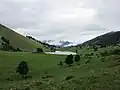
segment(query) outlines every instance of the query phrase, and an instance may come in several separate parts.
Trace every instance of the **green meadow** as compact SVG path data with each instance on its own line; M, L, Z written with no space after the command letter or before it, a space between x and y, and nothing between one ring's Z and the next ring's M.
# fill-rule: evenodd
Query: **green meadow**
M76 47L77 48L71 48L67 50L71 51L75 51L77 49L79 54L81 58L79 62L79 66L75 61L71 67L68 67L64 62L63 66L58 65L60 61L64 61L66 57L66 55L56 55L38 54L26 52L0 52L0 90L120 90L120 64L120 56L118 55L112 55L112 54L104 56L100 56L100 52L102 52L106 50L110 53L110 50L118 49L120 47L114 47L100 48L95 53L92 49L84 48L80 49ZM27 61L29 69L28 75L27 73L28 78L22 79L19 74L16 73L16 68L20 61ZM85 55L91 53L93 53L93 55L89 56L89 57ZM86 63L85 63L88 59L89 61L90 62Z

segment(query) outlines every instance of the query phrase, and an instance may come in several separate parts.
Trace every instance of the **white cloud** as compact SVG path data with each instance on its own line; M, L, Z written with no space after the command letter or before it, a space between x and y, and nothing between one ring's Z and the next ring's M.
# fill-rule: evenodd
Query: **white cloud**
M120 8L119 4L120 0L85 0L1 0L0 3L0 22L8 26L18 32L25 35L31 35L41 40L51 39L54 40L67 40L74 41L78 43L82 42L97 36L98 35L105 33L109 31L119 30L120 26L120 22L119 17L120 13L119 8Z

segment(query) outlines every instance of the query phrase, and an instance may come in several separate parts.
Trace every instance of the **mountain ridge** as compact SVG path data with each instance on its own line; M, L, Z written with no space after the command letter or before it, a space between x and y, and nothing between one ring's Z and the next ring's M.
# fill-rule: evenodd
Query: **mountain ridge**
M97 37L87 41L81 44L84 45L99 45L103 44L107 45L118 44L120 43L120 31L111 31L113 32L109 32L105 34L98 36Z

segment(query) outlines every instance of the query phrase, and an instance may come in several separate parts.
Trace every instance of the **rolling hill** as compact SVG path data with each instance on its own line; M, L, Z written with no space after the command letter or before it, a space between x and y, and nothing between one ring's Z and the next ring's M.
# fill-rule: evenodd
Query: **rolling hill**
M119 44L120 42L120 31L115 31L117 32L110 32L103 35L97 37L91 40L85 42L81 45L94 45L92 44L97 45L103 44L101 45L106 45Z
M43 47L45 46L33 40L27 38L19 34L5 26L1 24L0 25L0 36L3 36L10 41L10 44L15 48L19 48L25 51L31 51L36 48L43 48L44 51L45 49L45 51L49 49L47 47Z

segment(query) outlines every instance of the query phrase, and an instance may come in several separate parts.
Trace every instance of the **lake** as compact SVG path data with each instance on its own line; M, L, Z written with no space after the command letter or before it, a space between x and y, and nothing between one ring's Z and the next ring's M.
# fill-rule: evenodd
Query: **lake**
M71 55L76 55L76 53L75 52L63 51L58 51L54 52L45 52L46 54L50 54L63 55L68 55L73 54Z

